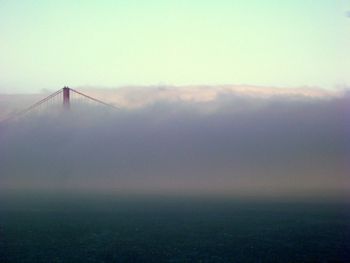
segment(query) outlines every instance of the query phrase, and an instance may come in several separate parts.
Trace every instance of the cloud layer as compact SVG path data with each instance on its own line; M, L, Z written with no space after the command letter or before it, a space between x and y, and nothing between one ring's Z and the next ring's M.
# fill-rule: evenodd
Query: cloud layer
M145 89L127 88L116 91L111 90L97 91L90 90L91 94L122 106L121 111L111 111L95 106L82 106L71 111L69 115L62 112L46 114L28 115L21 119L0 125L0 187L4 189L60 189L121 192L182 193L215 193L237 195L307 196L312 195L343 195L350 190L349 167L350 154L349 93L330 92L314 89L291 90L265 89L222 86L215 89L194 87L190 88L161 87Z

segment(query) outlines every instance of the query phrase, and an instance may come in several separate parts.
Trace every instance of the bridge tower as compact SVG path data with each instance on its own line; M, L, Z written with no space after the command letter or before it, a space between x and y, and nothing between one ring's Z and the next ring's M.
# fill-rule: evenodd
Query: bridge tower
M63 90L63 105L64 109L69 109L70 107L70 88L68 87L64 87Z

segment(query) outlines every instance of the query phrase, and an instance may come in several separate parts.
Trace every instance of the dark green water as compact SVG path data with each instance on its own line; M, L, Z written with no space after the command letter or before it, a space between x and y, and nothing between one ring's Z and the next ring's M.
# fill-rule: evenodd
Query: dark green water
M67 196L64 198L39 196L35 198L2 198L0 210L0 262L161 262L350 262L350 205L343 202L286 202L197 198L136 197L132 198L120 197L80 198Z

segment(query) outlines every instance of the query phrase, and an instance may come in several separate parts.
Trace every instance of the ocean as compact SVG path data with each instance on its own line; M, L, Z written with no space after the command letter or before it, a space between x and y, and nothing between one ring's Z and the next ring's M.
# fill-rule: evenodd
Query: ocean
M44 195L25 195L0 198L0 262L36 262L165 262L350 262L350 203L342 201L315 201L242 198L211 197L128 196L106 195L102 196Z

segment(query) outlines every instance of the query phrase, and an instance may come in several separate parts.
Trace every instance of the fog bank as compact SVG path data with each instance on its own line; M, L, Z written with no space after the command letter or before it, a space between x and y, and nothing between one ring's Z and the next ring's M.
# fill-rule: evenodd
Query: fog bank
M138 107L123 107L117 112L94 106L81 106L68 112L28 114L22 118L1 124L0 147L0 189L31 190L35 189L127 193L172 193L179 194L198 193L257 196L312 196L345 195L350 190L349 167L350 153L349 94L313 96L301 93L285 93L262 95L255 92L220 92L207 99L169 99L159 98L159 88L148 91L152 96L145 96L146 103L137 103ZM135 96L142 102L142 96L131 88L129 96Z

